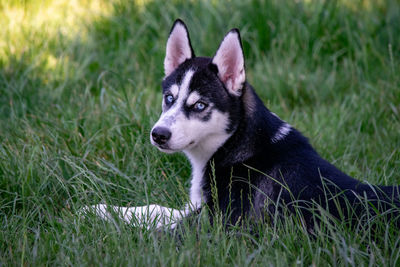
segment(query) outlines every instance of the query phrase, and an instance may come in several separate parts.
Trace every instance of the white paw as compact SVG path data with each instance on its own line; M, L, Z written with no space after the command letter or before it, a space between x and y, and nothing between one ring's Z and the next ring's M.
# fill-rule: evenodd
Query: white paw
M160 206L158 205L153 205L134 207L122 207L114 206L103 204L96 204L98 205L87 206L83 207L79 213L80 216L85 216L88 214L94 214L100 218L107 221L112 221L116 218L118 218L129 224L133 226L138 227L149 229L154 228L159 228L165 226L170 228L174 228L177 222L188 213L184 210L178 210Z

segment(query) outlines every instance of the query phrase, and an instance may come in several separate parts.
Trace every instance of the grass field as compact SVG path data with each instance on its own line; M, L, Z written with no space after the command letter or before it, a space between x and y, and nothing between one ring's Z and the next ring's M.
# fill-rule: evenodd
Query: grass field
M190 229L180 245L168 236L158 239L152 230L144 230L125 225L122 221L104 222L92 216L81 218L77 214L81 207L102 202L115 205L134 206L154 203L179 209L188 199L190 168L188 161L181 155L164 155L149 144L149 131L160 113L161 92L160 82L163 77L164 48L172 22L179 17L187 23L197 55L212 56L225 33L232 27L240 28L245 52L248 79L270 109L304 133L321 155L352 176L367 182L387 185L400 183L400 2L392 0L316 1L243 0L219 1L136 1L0 0L0 266L90 265L135 266L172 265L195 266L269 265L274 266L400 266L400 231L389 224L381 223L374 234L369 226L350 228L338 221L334 224L326 223L314 237L309 236L295 219L260 227L259 236L233 235L223 231L221 225L204 225L198 236Z

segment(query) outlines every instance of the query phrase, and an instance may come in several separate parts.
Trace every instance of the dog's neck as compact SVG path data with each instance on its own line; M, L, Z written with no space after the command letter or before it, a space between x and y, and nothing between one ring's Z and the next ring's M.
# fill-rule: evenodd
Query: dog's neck
M206 201L202 193L203 181L205 167L207 163L218 148L222 146L231 135L232 134L219 134L221 135L212 136L208 138L202 142L198 145L189 149L183 151L190 161L192 168L192 175L190 193L190 198L191 204L195 210L200 207L202 203Z
M295 131L292 127L266 108L261 99L259 98L250 84L246 83L243 91L242 102L242 112L240 112L240 118L236 118L238 123L233 134L216 152L212 157L217 165L224 167L245 162L249 159L255 157L274 157L274 153L278 153L283 144L290 145L290 141L286 138L290 132Z

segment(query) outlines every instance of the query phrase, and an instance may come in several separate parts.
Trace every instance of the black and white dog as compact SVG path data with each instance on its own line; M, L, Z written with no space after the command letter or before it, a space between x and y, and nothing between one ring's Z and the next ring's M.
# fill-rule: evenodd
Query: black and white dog
M185 24L179 19L174 23L167 42L164 64L165 76L162 82L163 93L162 114L152 129L150 139L152 144L162 151L168 153L183 151L192 164L192 176L190 192L190 202L182 211L155 205L125 208L100 204L90 207L101 217L110 219L110 211L117 213L127 222L141 226L168 226L173 228L180 219L206 205L214 212L216 207L225 214L226 223L235 224L244 218L262 220L280 211L278 202L292 211L298 207L307 227L313 226L315 220L312 209L315 204L327 210L331 215L352 220L367 210L375 214L393 209L399 206L399 187L375 186L364 184L348 176L319 156L302 134L266 108L251 86L246 81L244 58L239 31L234 28L225 36L213 58L195 57ZM368 203L370 210L362 203ZM212 196L213 188L217 194Z

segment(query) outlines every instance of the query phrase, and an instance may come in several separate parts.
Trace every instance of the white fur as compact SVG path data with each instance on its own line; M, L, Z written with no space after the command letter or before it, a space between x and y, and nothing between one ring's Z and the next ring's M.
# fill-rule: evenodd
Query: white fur
M177 222L183 217L187 215L190 210L186 207L184 210L180 210L174 209L152 204L153 205L134 207L122 207L114 206L103 204L97 204L99 205L87 206L82 210L83 214L93 213L102 219L109 221L113 221L113 215L117 216L125 222L132 225L132 226L150 229L150 228L154 227L158 228L162 226L169 226L170 228L174 228Z
M188 95L189 87L191 80L193 76L194 72L192 69L191 69L186 72L179 88L179 95L180 103L183 104L183 102L187 96Z
M195 90L194 92L190 93L190 94L187 99L186 104L186 105L191 106L197 102L201 97Z
M197 208L201 207L203 200L204 202L202 191L203 181L204 171L205 165L207 161L203 159L197 159L191 158L193 159L190 159L192 166L192 175L190 191L190 204L193 205L194 209Z
M175 84L171 86L170 91L174 98L176 98L178 95L179 89L178 85Z
M210 120L206 122L201 122L204 124L202 128L199 127L193 128L193 132L202 132L205 136L198 142L194 144L197 144L184 150L185 155L189 158L192 166L192 176L190 192L190 199L193 206L198 208L205 199L203 199L202 190L204 171L207 162L216 151L231 135L225 132L228 122L228 118L226 114L216 111L214 111Z
M218 71L219 77L224 84L231 93L235 95L240 95L243 84L245 80L244 58L239 36L236 31L230 31L225 37L215 55L212 61L218 67Z
M287 123L285 123L287 122L283 123L275 134L272 138L271 141L274 143L278 142L278 141L283 139L288 135L291 130L291 126Z
M274 112L270 112L274 117L275 115L275 117L280 119L280 117L276 114Z
M188 32L183 24L179 22L177 22L172 30L167 42L166 49L166 55L164 60L164 64L165 78L169 75L182 63L187 59L189 59L193 56L190 44Z
M164 104L163 109L164 111L161 115L158 121L154 125L152 130L157 127L165 127L170 129L171 133L177 132L182 127L183 120L186 120L185 116L181 113L182 105L184 105L187 97L188 92L191 79L193 77L194 71L189 69L185 74L180 85L175 84L171 86L171 92L177 90L175 97L174 104L169 109L165 111L166 108ZM187 144L183 137L177 134L172 134L169 144L172 150L182 150ZM153 145L157 145L156 144L150 136L150 140ZM163 152L168 152L167 150ZM174 130L177 128L178 130Z
M170 150L159 149L164 152L170 152L181 151L187 147L193 140L187 138L191 137L186 133L191 130L190 127L191 120L188 120L185 115L181 111L182 107L185 103L188 94L190 82L193 76L194 72L193 70L188 70L184 75L181 84L180 84L178 93L174 103L169 109L162 113L159 119L153 127L153 129L157 127L165 127L169 129L171 133L171 137L168 143ZM150 138L153 145L157 144Z

